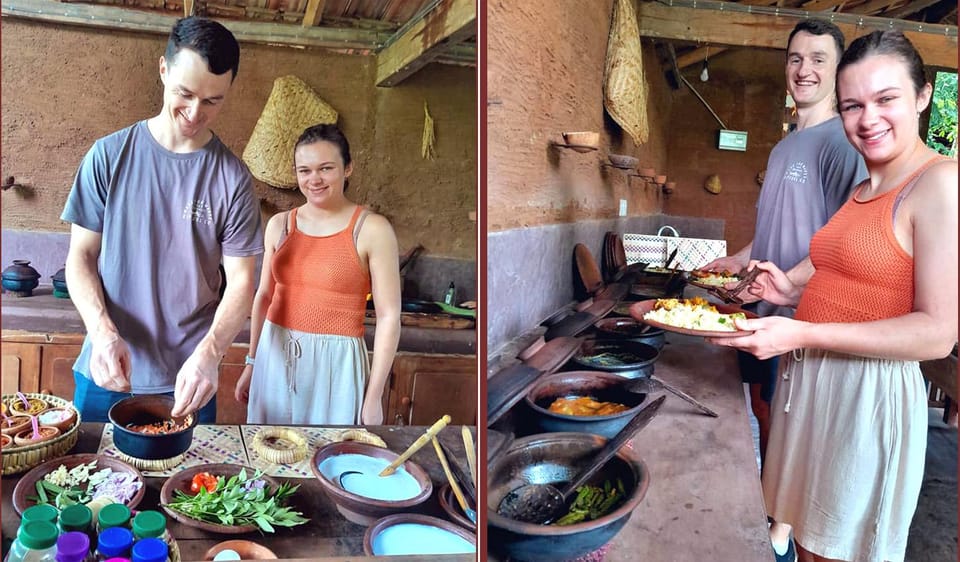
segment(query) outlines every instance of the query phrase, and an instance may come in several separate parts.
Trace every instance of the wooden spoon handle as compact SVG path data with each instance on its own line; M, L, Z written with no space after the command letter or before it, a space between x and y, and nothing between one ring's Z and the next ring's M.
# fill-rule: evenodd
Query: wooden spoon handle
M445 415L436 422L396 459L387 466L379 475L380 477L392 475L399 466L426 444L442 430L451 420L450 415Z
M638 412L630 422L605 444L598 454L592 458L588 467L579 474L567 485L560 491L565 502L576 489L581 486L615 455L619 449L641 429L647 425L657 413L666 396L662 394L660 397Z
M466 426L462 426L462 434L471 478L476 489L477 487L477 465L475 447L473 438L469 428Z
M432 440L435 450L453 492L464 513L466 513L468 509L467 503L452 473L445 455L438 440L435 436Z

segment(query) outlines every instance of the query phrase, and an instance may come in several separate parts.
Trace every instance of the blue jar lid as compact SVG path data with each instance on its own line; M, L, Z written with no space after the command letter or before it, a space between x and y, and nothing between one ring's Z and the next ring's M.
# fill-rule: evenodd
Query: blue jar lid
M137 541L133 546L132 557L132 562L165 562L168 556L168 549L167 545L163 540L155 538L145 538Z
M97 549L104 557L114 557L123 555L128 553L133 543L133 536L130 530L123 527L111 527L99 533Z

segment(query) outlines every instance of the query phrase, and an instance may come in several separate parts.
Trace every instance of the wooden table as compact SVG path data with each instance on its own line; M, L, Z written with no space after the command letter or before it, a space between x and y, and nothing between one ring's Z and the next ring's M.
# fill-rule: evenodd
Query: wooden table
M337 511L335 506L326 496L316 478L294 478L287 481L301 486L290 503L310 519L309 523L291 528L279 528L275 534L262 535L258 532L241 535L221 535L205 532L182 524L168 517L168 528L177 540L184 560L202 560L207 549L221 541L239 538L251 540L267 546L282 559L363 560L363 537L366 527L349 522ZM436 498L436 491L447 481L432 446L428 446L415 453L411 459L425 469L433 480L435 492L424 508L424 512L446 519ZM373 426L365 428L382 437L392 451L404 451L427 427L407 426ZM20 521L12 504L12 493L20 474L2 477L2 530L5 537L15 537ZM97 452L104 424L97 423L82 423L77 445L68 453ZM147 490L137 509L158 509L161 488L166 479L159 477L145 477ZM460 427L450 427L441 432L440 439L461 461L461 467L466 465ZM475 559L474 555L444 555L437 556L389 557L398 562L435 561L467 562Z

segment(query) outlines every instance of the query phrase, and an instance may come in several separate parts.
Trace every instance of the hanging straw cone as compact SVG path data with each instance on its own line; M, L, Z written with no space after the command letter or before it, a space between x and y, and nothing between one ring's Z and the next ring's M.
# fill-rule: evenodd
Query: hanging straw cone
M290 75L276 79L269 97L241 157L255 178L275 187L293 189L298 187L294 170L293 150L297 139L308 126L324 123L336 123L339 114L298 77Z
M608 42L604 74L604 107L610 115L632 138L636 145L644 144L649 138L649 127L647 117L647 86L643 70L640 37L633 0L616 0Z

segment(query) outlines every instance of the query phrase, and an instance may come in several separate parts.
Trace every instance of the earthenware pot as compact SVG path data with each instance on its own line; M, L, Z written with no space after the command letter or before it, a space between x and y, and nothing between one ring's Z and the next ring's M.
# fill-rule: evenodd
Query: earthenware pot
M630 421L645 402L646 394L637 394L626 391L624 387L631 380L615 374L598 371L569 371L541 377L525 397L525 402L530 412L531 423L538 432L579 432L590 433L612 438ZM579 416L556 413L549 410L549 406L558 398L572 398L587 396L601 402L615 402L629 407L624 411L613 414L595 416Z
M14 260L13 265L7 267L0 275L2 279L2 287L15 296L24 297L32 295L32 291L38 286L40 275L38 271L29 265L31 261L25 260Z
M193 433L198 421L197 413L189 415L187 427L178 431L162 434L147 434L128 429L128 425L143 425L172 419L171 412L175 403L174 398L166 395L136 395L122 400L113 405L108 412L108 417L113 426L113 438L115 446L123 453L136 459L155 460L173 458L187 451L191 445Z

